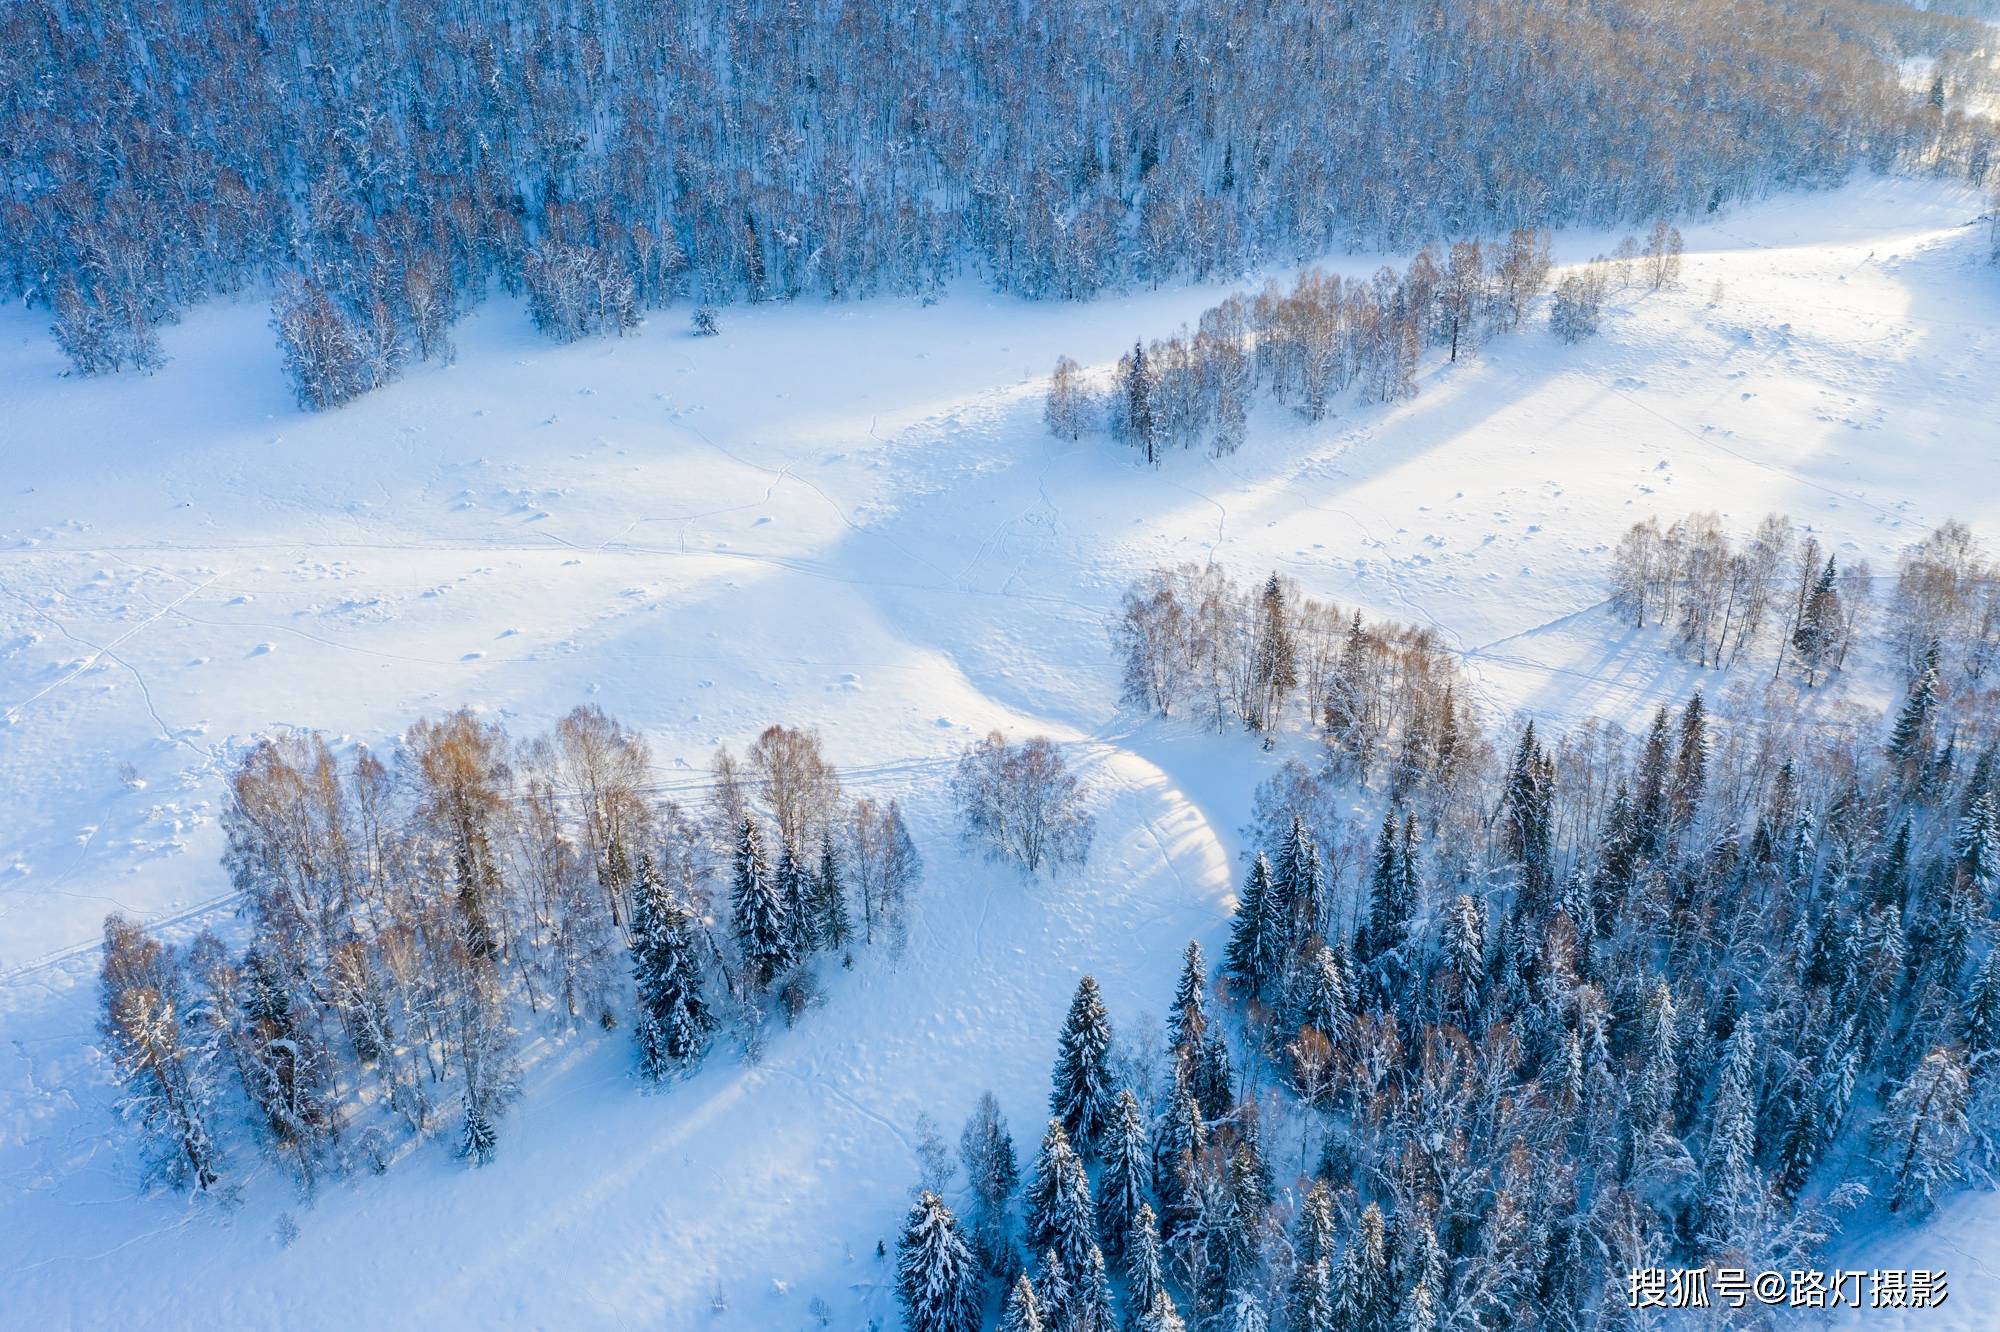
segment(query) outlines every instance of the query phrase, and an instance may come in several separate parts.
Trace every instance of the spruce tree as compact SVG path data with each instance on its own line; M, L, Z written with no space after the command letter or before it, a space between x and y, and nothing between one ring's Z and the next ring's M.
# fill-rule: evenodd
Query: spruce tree
M978 1332L981 1302L974 1259L958 1234L954 1216L937 1194L925 1190L911 1207L898 1246L897 1281L907 1332Z
M1100 1246L1092 1245L1085 1266L1078 1274L1074 1286L1075 1311L1070 1323L1076 1332L1116 1332L1117 1326L1110 1281L1105 1256Z
M731 903L739 952L754 984L761 988L796 961L784 897L763 851L761 834L754 820L746 817L741 824L736 851Z
M1168 1046L1170 1051L1185 1048L1198 1048L1208 1032L1208 1020L1205 1004L1206 982L1206 963L1198 941L1190 940L1184 952L1183 963L1168 1016Z
M1149 465L1157 465L1159 458L1159 433L1154 404L1154 380L1143 343L1136 342L1127 367L1124 387L1125 399L1125 424L1134 445L1140 449Z
M1164 1271L1158 1223L1152 1206L1142 1203L1134 1215L1132 1224L1124 1240L1124 1272L1127 1282L1128 1309L1132 1312L1132 1323L1141 1314L1152 1307L1156 1297L1164 1292Z
M1120 1092L1114 1123L1104 1146L1103 1164L1098 1183L1098 1235L1114 1257L1119 1256L1140 1207L1144 1207L1151 1170L1151 1152L1142 1109L1136 1095L1129 1088Z
M1791 645L1807 668L1807 685L1812 686L1819 669L1832 654L1839 640L1841 617L1836 581L1837 573L1834 557L1829 557L1803 604L1791 638Z
M1004 1305L998 1332L1048 1332L1031 1278L1024 1271L1017 1279Z
M1933 717L1939 704L1938 646L1934 641L1926 651L1922 665L1911 685L1904 705L1897 717L1887 747L1888 756L1904 777L1906 784L1913 783L1928 765L1931 754Z
M814 911L821 945L831 952L843 952L852 938L852 925L847 905L841 863L833 840L830 836L822 835L819 860L813 884Z
M1300 1270L1294 1275L1288 1325L1291 1332L1337 1332L1344 1327L1359 1327L1354 1323L1343 1324L1341 1312L1336 1304L1332 1263L1329 1257L1323 1255L1308 1261L1302 1257Z
M674 900L659 881L651 857L642 855L632 894L632 950L637 1008L635 1030L642 1072L655 1082L700 1059L715 1026L715 1018L703 991L694 917L686 907Z
M1302 817L1295 813L1271 876L1276 919L1279 923L1278 957L1313 936L1325 937L1331 925L1331 905L1318 846Z
M1740 1216L1755 1207L1762 1180L1755 1162L1757 1111L1755 1052L1749 1022L1740 1023L1729 1040L1713 1111L1710 1135L1704 1156L1696 1204L1697 1222L1702 1242L1711 1251L1726 1250L1736 1244Z
M1037 1265L1035 1280L1045 1322L1052 1332L1074 1332L1080 1309L1077 1288L1071 1278L1068 1266L1053 1247L1044 1251Z
M1379 1206L1371 1201L1362 1212L1353 1235L1343 1253L1334 1280L1335 1325L1345 1332L1386 1332L1394 1298L1385 1223Z
M1278 896L1274 887L1271 866L1261 851L1255 858L1232 919L1231 936L1226 955L1226 967L1252 997L1263 998L1278 972L1284 945Z
M806 960L819 946L818 915L816 908L816 889L808 869L800 860L789 840L783 840L776 872L778 891L784 907L785 937L791 962Z
M2000 1051L2000 948L1989 950L1973 977L1964 1010L1962 1022L1963 1039L1968 1054L1976 1067Z
M1287 1026L1294 1030L1310 1028L1324 1036L1337 1049L1348 1035L1352 1023L1355 999L1339 953L1320 942L1301 959L1294 975L1294 989Z
M1179 1062L1174 1069L1174 1084L1154 1134L1154 1171L1155 1191L1170 1222L1176 1221L1185 1204L1184 1164L1204 1152L1208 1139L1206 1122L1194 1093L1191 1069Z
M1094 1213L1087 1175L1081 1158L1076 1154L1059 1119L1051 1119L1025 1198L1027 1240L1032 1252L1053 1251L1062 1259L1064 1271L1082 1271L1095 1244ZM1043 1288L1045 1302L1053 1301L1053 1293Z
M1114 1105L1109 1058L1111 1035L1108 1017L1095 979L1087 975L1081 979L1061 1033L1050 1101L1051 1115L1061 1120L1073 1144L1083 1153L1092 1156L1111 1125Z
M1539 919L1552 881L1551 812L1553 765L1539 746L1532 721L1527 726L1510 765L1503 795L1502 834L1507 857L1520 871L1522 908L1532 918Z

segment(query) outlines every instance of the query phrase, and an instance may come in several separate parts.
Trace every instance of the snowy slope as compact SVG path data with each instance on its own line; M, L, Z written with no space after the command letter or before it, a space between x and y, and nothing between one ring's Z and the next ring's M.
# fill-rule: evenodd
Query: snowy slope
M302 417L286 398L261 306L208 307L166 335L170 365L154 377L71 382L36 317L0 315L0 808L0 1283L9 1325L98 1327L137 1307L151 1326L802 1326L817 1295L849 1326L895 1322L874 1240L891 1235L913 1178L912 1121L928 1111L952 1134L981 1088L995 1088L1025 1152L1037 1137L1055 1029L1078 974L1096 973L1121 1029L1162 1010L1184 940L1220 938L1252 787L1272 760L1251 744L1120 717L1103 621L1129 579L1156 562L1219 559L1243 577L1281 568L1314 593L1438 627L1464 654L1488 708L1629 721L1702 678L1602 612L1609 547L1632 520L1715 508L1740 532L1778 508L1877 568L1947 515L2000 535L2000 290L1969 193L1907 182L1866 182L1832 195L1782 199L1690 228L1684 289L1619 297L1600 340L1565 349L1537 325L1454 367L1427 364L1417 399L1308 426L1265 404L1236 457L1175 456L1149 473L1100 436L1069 445L1040 432L1040 380L1058 352L1098 365L1212 305L1224 288L1148 293L1081 306L1019 304L965 288L931 309L892 303L725 310L721 338L691 339L671 311L632 338L557 348L536 340L519 308L494 302L458 330L461 356L327 417ZM775 721L819 726L854 790L903 798L930 870L903 963L872 954L753 1070L726 1056L662 1096L636 1091L623 1038L541 1047L494 1166L471 1172L433 1144L389 1172L335 1182L307 1209L266 1173L227 1211L139 1193L94 1041L94 935L109 908L186 927L226 917L216 812L230 756L261 729L299 724L381 745L422 711L473 702L527 733L586 699L648 732L665 788L699 789L708 752ZM1033 886L957 852L939 788L953 752L993 725L1072 739L1096 789L1100 843L1085 874ZM2000 1222L2000 1205L1961 1200L1923 1242L1965 1246ZM1955 1302L2000 1297L2000 1278L1955 1263ZM1562 236L1559 262L1610 249L1613 236ZM301 1236L281 1248L273 1226L290 1209ZM1332 261L1365 274L1380 255Z

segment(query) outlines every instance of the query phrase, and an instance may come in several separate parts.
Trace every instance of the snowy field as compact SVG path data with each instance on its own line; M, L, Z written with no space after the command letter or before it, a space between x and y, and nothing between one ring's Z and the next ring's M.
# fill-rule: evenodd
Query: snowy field
M1427 359L1416 399L1308 425L1261 399L1244 449L1226 460L1176 453L1153 473L1099 434L1068 444L1041 431L1043 380L1058 352L1101 366L1214 304L1222 286L1035 306L961 287L942 302L725 309L720 338L691 339L677 309L628 338L552 347L508 301L491 302L456 331L461 356L323 417L301 416L285 390L263 304L208 306L165 334L170 363L155 376L71 381L38 316L0 315L0 1085L0 1323L17 1327L806 1327L815 1296L848 1328L897 1317L877 1239L892 1239L915 1175L913 1121L927 1111L949 1134L990 1085L1026 1154L1038 1138L1056 1029L1079 974L1095 973L1121 1030L1158 1018L1189 936L1218 953L1252 789L1274 759L1251 742L1121 715L1104 621L1128 581L1156 563L1219 560L1241 579L1280 569L1311 593L1438 628L1462 654L1490 713L1634 721L1706 680L1603 609L1610 550L1630 522L1713 508L1739 536L1776 509L1878 570L1947 516L2000 539L2000 291L1975 195L1939 185L1867 181L1830 195L1788 197L1689 227L1682 288L1616 295L1601 338L1565 348L1536 323L1452 367ZM261 730L299 725L383 747L419 714L468 702L527 734L587 700L648 734L662 790L699 798L708 753L775 722L819 727L852 792L901 798L929 870L902 964L872 952L753 1070L720 1049L694 1080L655 1096L637 1090L625 1035L530 1048L531 1075L491 1168L470 1170L433 1142L387 1173L336 1180L307 1206L268 1168L230 1209L144 1194L95 1044L95 939L107 909L187 930L228 920L217 813L231 760ZM955 751L991 726L1071 740L1093 786L1100 838L1085 872L1035 886L957 851L941 786ZM1842 1265L1946 1266L1954 1295L1922 1328L1988 1327L2000 1300L2000 1198L1961 1197L1922 1235L1883 1238ZM1611 249L1615 235L1559 235L1559 264ZM1383 255L1332 261L1366 274Z

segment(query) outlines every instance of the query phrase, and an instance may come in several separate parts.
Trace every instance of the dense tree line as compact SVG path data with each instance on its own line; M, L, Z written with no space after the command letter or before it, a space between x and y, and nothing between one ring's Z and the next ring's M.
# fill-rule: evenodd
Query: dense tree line
M1772 189L1833 183L1856 164L1913 166L1978 180L1991 168L1984 126L1901 82L1895 61L1911 52L1976 48L1978 23L1854 0L1651 0L1218 6L1164 0L1009 11L753 0L727 6L431 0L385 7L27 0L0 15L0 285L51 311L58 338L82 371L156 364L158 327L195 301L271 281L280 290L275 319L302 401L325 406L393 375L408 356L448 357L447 327L495 286L522 295L552 337L619 329L666 302L936 292L955 272L974 271L1009 292L1064 297L1317 255L1350 238L1409 247L1429 238L1695 212Z
M705 805L689 809L657 797L645 740L595 708L581 707L525 743L466 710L416 723L390 766L362 747L343 759L318 734L290 733L258 742L232 777L225 862L246 920L240 949L209 931L176 948L114 914L105 921L101 1025L127 1112L164 1177L205 1191L225 1178L228 1145L247 1139L287 1165L305 1188L357 1161L383 1169L402 1144L450 1130L468 1158L490 1160L519 1078L518 1048L533 1027L566 1032L631 1024L640 1076L658 1082L692 1069L724 1029L738 1032L752 1055L769 1005L793 1017L818 995L817 958L850 963L862 943L901 944L907 898L922 870L896 804L846 797L813 732L771 726L740 759L720 750Z
M1470 240L1424 246L1404 271L1381 267L1372 279L1344 279L1315 268L1299 274L1288 292L1273 278L1256 297L1233 296L1200 315L1198 331L1135 344L1107 383L1096 388L1073 358L1058 357L1044 399L1044 420L1051 434L1072 440L1096 423L1158 465L1166 450L1204 445L1216 457L1234 452L1244 442L1251 399L1260 386L1312 422L1326 417L1336 396L1351 389L1363 403L1395 401L1415 394L1419 358L1424 349L1440 349L1453 362L1493 335L1518 330L1551 281L1547 231L1517 228L1496 244ZM1679 229L1657 221L1645 246L1628 236L1611 257L1601 256L1563 275L1549 304L1549 328L1571 344L1597 334L1603 304L1610 290L1642 282L1655 290L1678 283L1683 248Z
M905 1254L942 1230L960 1238L954 1257L906 1261L900 1287L912 1327L971 1328L988 1293L1002 1299L1002 1328L1060 1332L1176 1328L1439 1332L1449 1328L1619 1328L1651 1325L1628 1301L1628 1272L1657 1265L1810 1268L1849 1210L1910 1216L2000 1161L2000 721L1977 681L1942 674L1928 650L1895 715L1809 726L1788 718L1718 716L1698 694L1633 737L1597 722L1561 738L1516 721L1468 769L1443 806L1423 810L1382 781L1328 764L1309 779L1344 793L1331 816L1307 802L1261 825L1219 966L1189 945L1160 1039L1121 1039L1093 981L1082 981L1056 1040L1047 1127L1025 1180L990 1096L965 1132L969 1236L935 1192L913 1208Z

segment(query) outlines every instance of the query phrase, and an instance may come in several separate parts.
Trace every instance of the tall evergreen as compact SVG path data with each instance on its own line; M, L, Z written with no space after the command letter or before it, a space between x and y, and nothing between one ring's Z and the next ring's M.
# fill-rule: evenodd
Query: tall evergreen
M1539 745L1532 720L1527 726L1511 761L1503 794L1502 833L1507 856L1520 872L1522 902L1531 919L1539 917L1552 881L1551 812L1553 765Z
M1048 1332L1031 1278L1024 1271L1016 1280L1004 1305L998 1332Z
M820 946L815 886L810 871L801 861L790 840L782 840L776 872L777 890L782 901L786 944L793 963L807 958Z
M1152 1160L1144 1114L1136 1095L1128 1088L1119 1094L1114 1124L1105 1142L1098 1184L1097 1217L1100 1240L1114 1257L1121 1255L1139 1209L1146 1204Z
M955 1217L935 1192L923 1191L911 1208L897 1250L897 1284L907 1332L978 1332L981 1302L976 1265L968 1248L958 1234Z
M1326 937L1332 925L1332 908L1319 849L1303 818L1294 813L1271 878L1276 916L1281 925L1280 954L1314 936Z
M1225 966L1252 997L1263 997L1278 973L1284 945L1280 900L1274 887L1271 866L1261 851L1255 858L1233 916Z
M735 854L731 905L739 951L754 983L762 987L796 960L783 891L766 858L760 832L754 819L746 817L741 824Z
M693 913L672 898L658 878L652 858L642 854L632 892L632 952L637 1008L635 1028L641 1071L655 1081L699 1059L715 1026L715 1018L704 995Z
M1919 671L1911 684L1904 704L1899 713L1887 745L1888 755L1908 782L1913 782L1928 764L1931 755L1933 719L1939 705L1940 684L1938 667L1939 645L1933 642L1926 651Z
M1081 1271L1087 1263L1090 1249L1096 1245L1094 1210L1084 1164L1073 1148L1060 1121L1052 1117L1025 1196L1026 1236L1031 1252L1053 1251L1063 1260L1064 1271ZM1050 1291L1043 1290L1044 1297L1052 1298Z
M1061 1120L1075 1147L1085 1155L1093 1155L1111 1124L1115 1104L1109 1062L1111 1034L1108 1016L1094 978L1086 974L1079 983L1060 1036L1050 1101L1051 1115Z
M1132 1224L1124 1241L1124 1273L1126 1278L1128 1307L1134 1317L1127 1321L1136 1322L1139 1315L1152 1307L1156 1296L1163 1294L1165 1281L1161 1241L1157 1219L1151 1204L1142 1203L1135 1213Z
M1757 1121L1756 1070L1751 1024L1743 1021L1730 1037L1713 1111L1696 1204L1702 1242L1712 1250L1724 1250L1736 1244L1739 1218L1755 1204L1762 1180L1755 1161Z
M1205 1001L1207 977L1205 959L1198 940L1190 940L1184 951L1182 969L1179 975L1168 1015L1168 1049L1173 1050L1199 1046L1208 1033L1208 1019Z
M845 951L852 938L852 925L847 903L840 858L832 836L822 835L819 859L812 887L814 912L821 946L834 953Z

